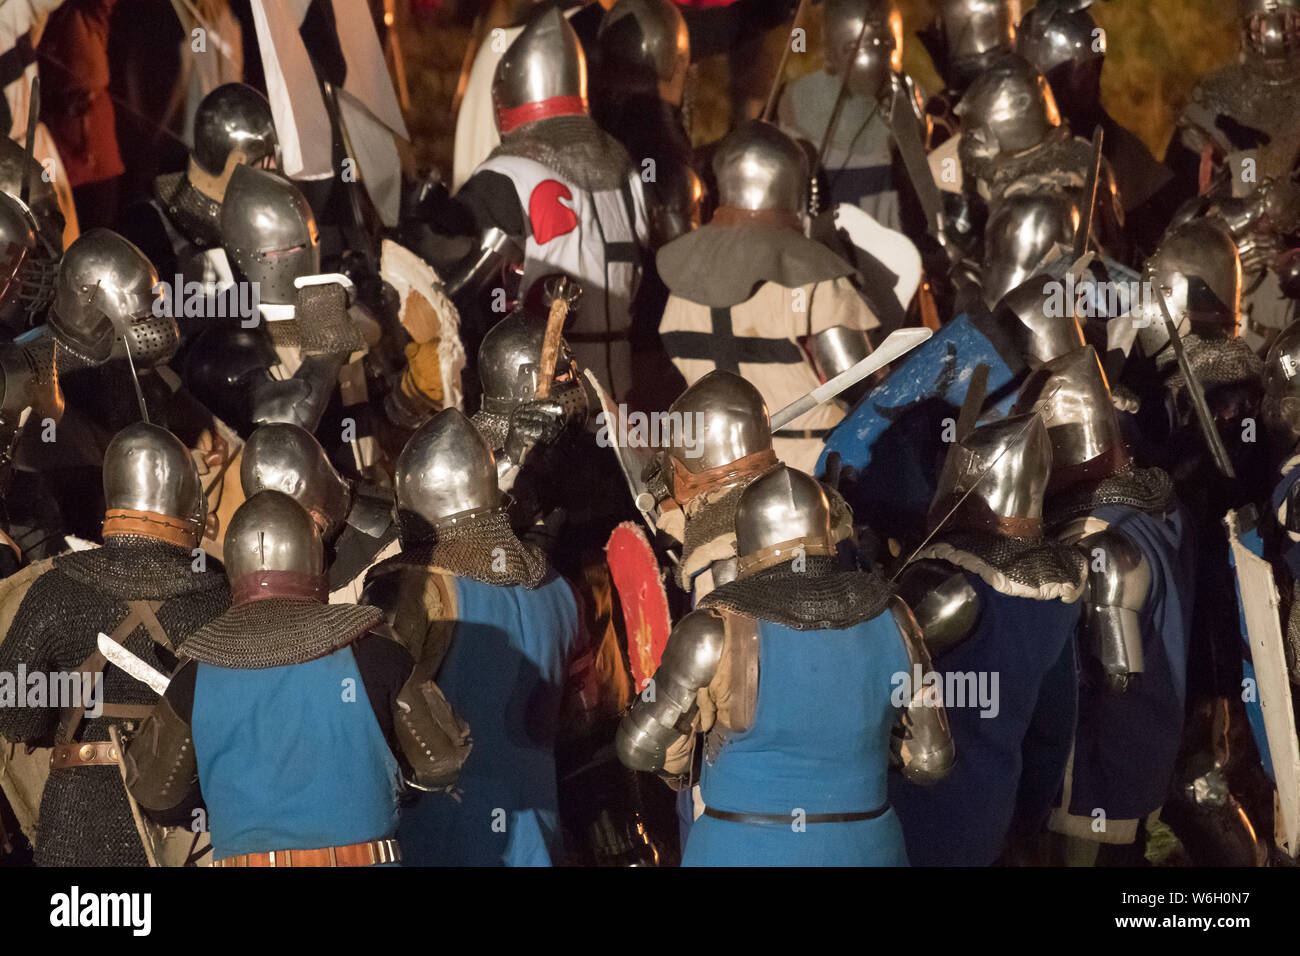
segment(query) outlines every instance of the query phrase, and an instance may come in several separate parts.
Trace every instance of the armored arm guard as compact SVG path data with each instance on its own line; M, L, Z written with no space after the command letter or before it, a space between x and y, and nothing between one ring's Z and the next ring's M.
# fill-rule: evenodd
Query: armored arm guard
M904 777L911 782L926 785L942 780L952 769L955 753L943 703L928 705L924 702L924 685L912 687L912 695L895 728L895 739ZM923 634L916 619L903 600L895 596L891 602L891 613L903 639L909 658L909 669L912 675L930 673L932 665Z
M912 611L921 629L925 647L930 655L938 656L960 643L971 633L979 617L980 609L979 596L964 572L941 560L922 560L909 565L901 577L899 584L900 595Z
M708 685L717 672L725 641L725 626L722 617L710 610L696 610L683 617L669 638L662 661L647 690L652 696L647 700L643 693L622 720L616 735L616 748L620 760L630 769L654 772L663 768L670 745L693 732L693 721L698 709L697 692Z
M503 229L492 227L483 234L478 249L463 260L453 269L445 284L446 295L454 299L464 292L474 292L495 272L505 263L519 261L521 253L513 239Z
M1089 571L1082 623L1085 667L1109 694L1121 694L1128 689L1132 675L1143 671L1141 612L1151 589L1151 570L1148 561L1136 545L1121 533L1108 528L1083 537L1078 544L1088 558Z
M846 371L871 353L871 348L864 331L844 326L834 326L814 334L810 340L810 348L817 371L827 381Z
M421 680L417 673L412 673L394 702L394 727L399 746L412 771L413 779L408 779L407 783L419 790L443 789L454 784L472 748L469 726L458 717L444 695L432 680Z
M155 707L123 754L127 789L138 803L149 811L160 812L172 810L180 806L193 791L199 777L190 726L176 712L165 696Z
M347 356L339 354L306 355L294 376L287 380L276 380L267 375L256 379L253 390L253 420L255 425L279 422L296 424L314 433L327 407Z
M253 421L258 425L270 422L290 422L314 433L337 385L339 372L352 354L365 349L365 342L348 311L349 282L345 277L331 274L297 279L295 315L300 341L301 365L288 381L278 381L267 376L258 380L254 390Z

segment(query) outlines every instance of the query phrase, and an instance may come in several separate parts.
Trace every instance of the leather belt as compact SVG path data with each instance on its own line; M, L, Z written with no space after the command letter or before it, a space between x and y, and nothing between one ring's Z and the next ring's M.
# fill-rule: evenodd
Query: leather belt
M242 854L214 861L211 866L218 867L361 867L400 862L401 858L400 847L395 839L383 839L336 847L274 851L263 853Z
M768 825L789 825L797 819L791 814L737 813L706 807L703 812L706 816L732 822ZM808 814L797 821L810 824L819 823L838 823L863 821L878 818L891 808L887 802L879 808L871 811L863 812L816 814Z
M118 749L110 740L96 743L70 744L60 745L53 748L50 761L50 770L74 767L106 765L118 765Z

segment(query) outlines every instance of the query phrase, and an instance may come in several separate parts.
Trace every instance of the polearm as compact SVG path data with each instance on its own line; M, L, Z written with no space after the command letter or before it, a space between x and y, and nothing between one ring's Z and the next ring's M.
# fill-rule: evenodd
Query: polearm
M1072 261L1076 262L1087 253L1094 218L1097 192L1101 172L1104 131L1100 124L1095 129L1092 144L1092 156L1084 188L1084 204L1080 211L1080 222L1075 234L1072 252Z
M792 47L789 36L787 36L778 68L772 82L764 108L758 119L765 121L770 121L776 106L776 100L785 73ZM802 27L810 0L800 0L791 27L791 34Z
M1176 323L1171 314L1154 268L1147 268L1147 280L1150 288L1154 290L1176 359L1186 387L1200 429L1217 467L1226 478L1236 479L1235 470L1218 431L1204 394L1204 390L1194 372L1185 351Z
M39 76L35 76L32 81L29 99L29 107L27 119L26 139L24 145L26 156L28 161L25 165L20 190L20 199L24 205L30 205L32 165L35 161L34 155L36 130L39 119L40 107L40 83Z

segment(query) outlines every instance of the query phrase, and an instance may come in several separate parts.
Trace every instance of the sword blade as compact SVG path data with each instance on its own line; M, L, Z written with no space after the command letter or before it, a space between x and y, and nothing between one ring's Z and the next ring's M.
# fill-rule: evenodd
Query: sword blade
M108 661L137 680L147 685L159 695L164 694L170 682L168 678L109 636L101 632L97 640L98 648Z
M770 423L772 431L776 431L829 400L918 346L930 338L934 332L927 328L906 328L894 331L872 353L844 372L814 389L802 397L780 409L771 416Z
M610 446L614 452L624 476L635 505L642 516L652 535L658 533L657 521L659 514L658 504L642 478L646 467L653 459L653 454L647 449L625 447L618 442L620 420L618 408L590 369L585 369L584 373L596 395L603 413Z

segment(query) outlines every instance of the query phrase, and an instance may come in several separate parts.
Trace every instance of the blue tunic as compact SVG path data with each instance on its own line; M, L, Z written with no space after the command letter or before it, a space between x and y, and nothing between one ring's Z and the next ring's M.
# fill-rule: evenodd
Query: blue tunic
M968 573L982 604L976 627L966 639L932 662L948 687L950 675L972 675L977 685L982 679L991 693L994 674L998 683L989 708L967 698L963 707L947 693L944 700L957 755L951 775L931 786L911 786L891 777L890 796L902 822L908 855L913 865L989 866L998 858L1015 819L1030 821L1046 815L1059 791L1072 743L1077 692L1074 634L1081 604L1006 596Z
M1162 519L1126 505L1106 505L1092 513L1133 542L1150 563L1152 583L1141 617L1144 668L1124 694L1110 695L1100 688L1080 687L1078 730L1075 739L1068 813L1089 819L1098 808L1111 820L1143 819L1163 805L1180 745L1184 715L1195 554L1185 515L1179 510Z
M890 731L899 712L891 700L895 675L908 673L909 659L899 630L888 610L869 621L842 630L798 631L766 621L759 624L759 689L752 727L729 738L712 765L705 763L701 789L706 806L720 810L780 815L791 824L746 824L701 816L690 830L682 863L688 866L728 866L907 865L901 831L893 810L871 820L843 823L807 823L799 833L793 827L796 809L809 814L867 812L886 805Z
M406 862L418 865L549 866L559 823L554 745L567 669L579 635L579 611L573 591L563 578L554 574L534 591L518 586L497 586L455 577L457 620L450 648L435 680L456 711L470 725L473 748L458 780L456 798L444 793L423 793L402 809L399 836Z
M346 647L321 658L304 663L253 670L224 668L200 663L197 668L191 726L201 788L207 807L214 859L250 853L342 846L393 837L397 826L398 766L374 714L352 650Z

